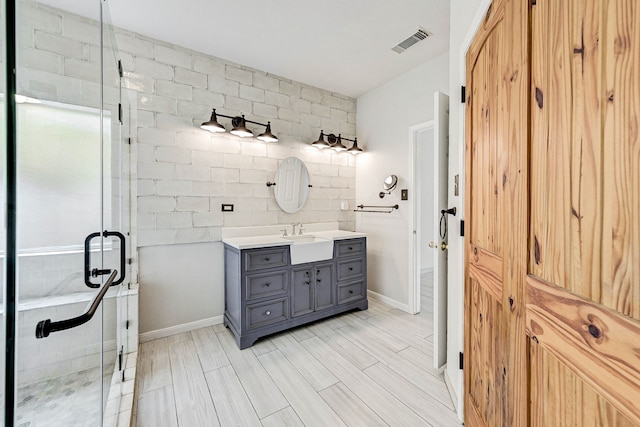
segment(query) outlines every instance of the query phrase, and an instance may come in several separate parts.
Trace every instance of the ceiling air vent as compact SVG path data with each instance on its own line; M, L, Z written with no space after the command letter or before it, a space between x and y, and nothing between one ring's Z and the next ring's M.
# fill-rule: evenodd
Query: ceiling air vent
M412 35L404 40L391 49L397 53L401 53L410 47L432 35L430 32L422 28L418 28L418 30Z

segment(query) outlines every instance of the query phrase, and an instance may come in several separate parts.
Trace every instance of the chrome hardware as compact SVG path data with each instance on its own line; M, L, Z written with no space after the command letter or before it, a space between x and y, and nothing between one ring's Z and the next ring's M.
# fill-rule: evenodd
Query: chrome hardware
M265 313L266 316L270 316L271 315L271 311L267 310Z
M296 233L296 228L298 225L299 224L296 223L292 224L292 235L295 235Z
M437 244L436 246L435 242L431 241L429 244L429 247L432 248L437 248Z
M283 232L283 235L281 236L285 237L288 236L286 227L285 229L283 229L279 230Z

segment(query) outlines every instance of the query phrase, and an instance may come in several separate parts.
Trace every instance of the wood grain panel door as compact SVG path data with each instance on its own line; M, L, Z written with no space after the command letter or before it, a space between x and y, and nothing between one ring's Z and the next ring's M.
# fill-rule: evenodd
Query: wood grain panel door
M527 159L529 68L528 61L528 30L529 8L527 3L520 0L496 0L492 5L467 54L466 145L466 201L465 326L465 424L472 426L524 426L527 422L527 370L526 365L527 343L524 319L524 295L527 259Z
M465 281L465 421L471 426L640 426L640 3L636 0L495 0L473 42L467 56L466 177L467 249Z
M532 59L530 104L531 114L531 202L526 317L527 331L530 336L531 424L538 426L640 426L640 4L637 0L537 0L531 10Z

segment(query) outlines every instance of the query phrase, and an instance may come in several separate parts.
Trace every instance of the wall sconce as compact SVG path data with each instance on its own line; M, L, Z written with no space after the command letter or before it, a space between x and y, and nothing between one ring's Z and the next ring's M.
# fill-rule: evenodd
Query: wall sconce
M244 115L238 116L231 116L220 114L216 114L216 110L213 109L210 119L207 121L202 123L200 127L213 133L226 132L226 128L217 122L217 117L222 117L230 119L233 127L230 133L240 137L254 137L253 132L246 127L246 123L250 123L266 127L265 131L257 136L257 139L267 143L272 142L277 142L278 138L271 131L270 122L265 124L245 119Z
M318 140L314 141L311 145L319 149L331 148L338 152L345 151L355 155L360 153L364 151L358 147L357 142L357 137L353 139L345 138L341 137L341 133L337 137L333 134L326 135L327 139L325 142L325 140L323 131L322 130ZM348 149L342 142L343 139L349 141L353 142L352 147Z

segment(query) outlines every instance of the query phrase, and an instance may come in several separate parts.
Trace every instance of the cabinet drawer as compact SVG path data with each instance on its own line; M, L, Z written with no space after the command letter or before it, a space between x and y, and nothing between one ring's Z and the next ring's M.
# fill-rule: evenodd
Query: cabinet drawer
M361 277L364 272L364 259L358 258L359 259L343 260L337 262L337 280L340 281Z
M289 249L287 245L282 247L245 251L245 271L250 271L275 267L283 267L288 265L288 253Z
M336 241L335 246L335 257L339 258L342 257L346 257L354 255L364 255L365 247L365 239L349 239L351 240Z
M259 327L274 323L288 319L288 298L280 298L280 299L248 305L246 306L247 328L250 329Z
M357 300L364 298L365 294L365 289L363 281L357 281L338 286L338 304L342 304Z
M281 271L258 274L247 275L245 279L246 287L246 296L247 300L270 296L287 292L288 270L281 270Z

